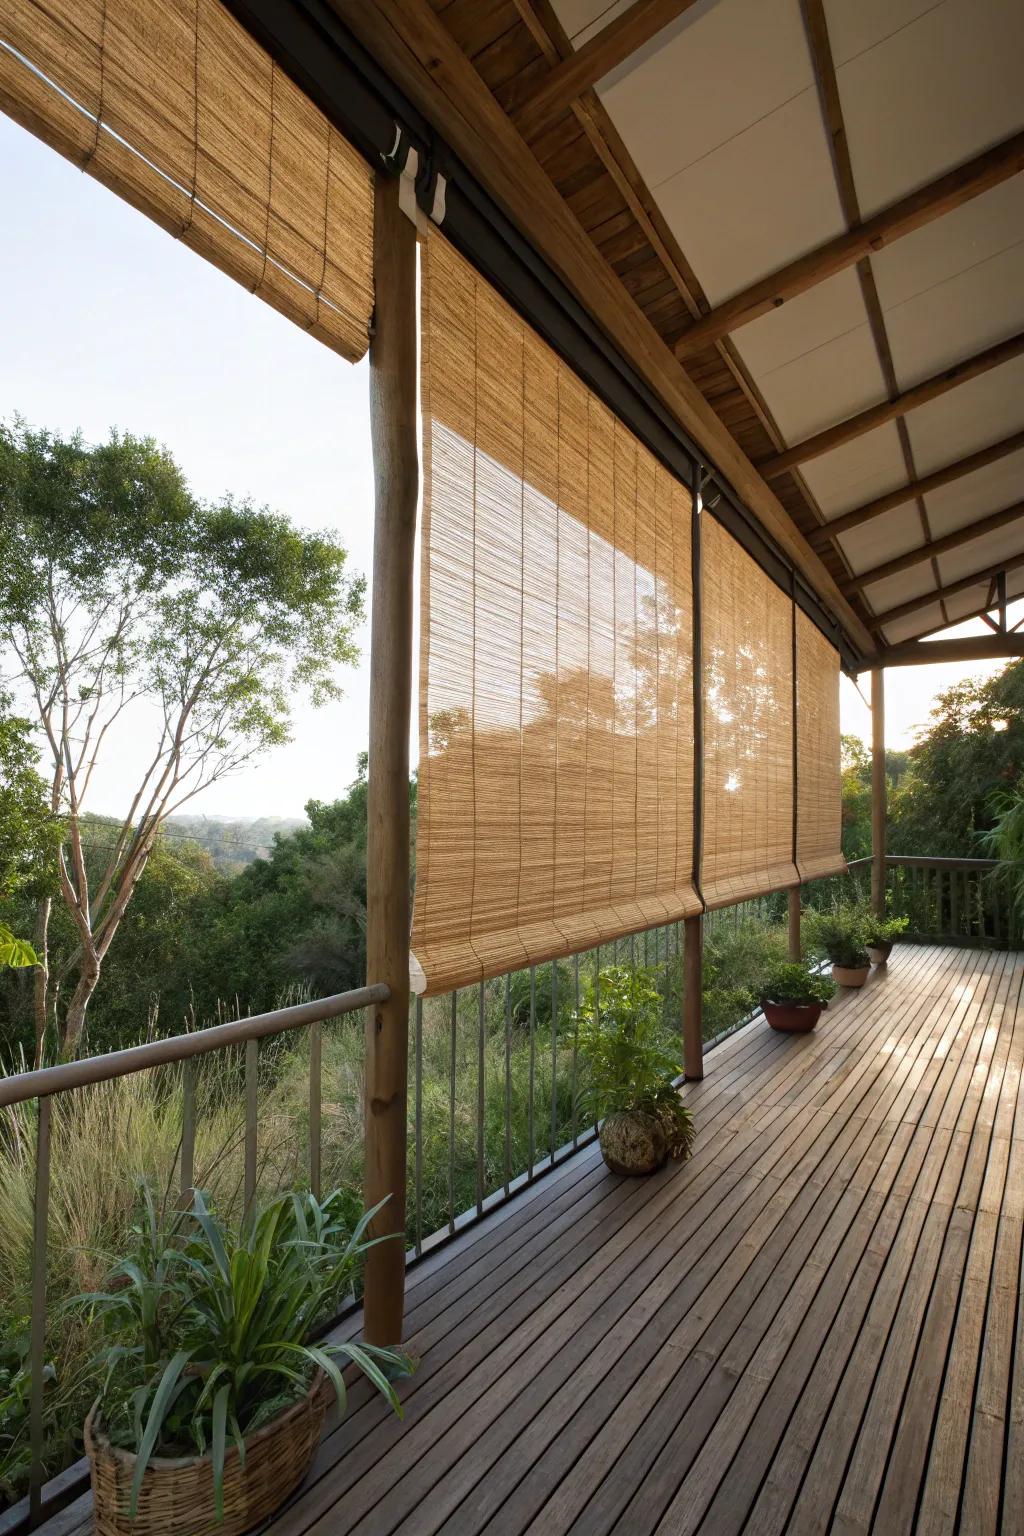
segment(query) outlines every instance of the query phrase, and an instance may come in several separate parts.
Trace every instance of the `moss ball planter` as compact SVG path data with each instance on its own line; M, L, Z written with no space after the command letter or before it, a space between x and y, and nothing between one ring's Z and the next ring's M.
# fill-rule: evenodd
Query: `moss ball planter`
M662 1120L657 1116L638 1109L613 1113L607 1116L600 1128L599 1139L602 1155L607 1166L614 1173L627 1176L642 1176L655 1172L664 1165L668 1154L668 1142Z
M826 1005L818 1002L799 1003L787 1002L774 1002L766 998L761 1000L760 1005L768 1024L777 1032L802 1034L810 1032L816 1025Z
M93 1528L97 1536L239 1536L262 1526L294 1492L306 1475L320 1439L325 1412L331 1393L325 1374L318 1372L305 1395L247 1438L244 1468L234 1445L224 1453L223 1520L216 1519L212 1457L151 1458L143 1476L137 1512L131 1516L131 1492L136 1460L135 1454L112 1444L105 1432L96 1404L87 1418L84 1437L93 1494Z

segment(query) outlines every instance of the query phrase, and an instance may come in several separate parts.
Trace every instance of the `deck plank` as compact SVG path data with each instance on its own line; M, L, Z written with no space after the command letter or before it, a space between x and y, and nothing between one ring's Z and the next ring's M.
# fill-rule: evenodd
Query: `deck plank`
M781 1037L756 1020L708 1054L704 1080L683 1090L698 1123L694 1158L641 1182L612 1177L592 1145L421 1260L408 1275L409 1346L423 1357L418 1374L401 1388L407 1414L401 1423L360 1382L342 1424L332 1418L305 1486L271 1525L271 1536L705 1536L813 1536L814 1532L989 1536L1024 1528L1024 1315L1021 1292L1024 1215L1024 955L902 945L862 992L842 995L809 1038ZM88 1536L91 1523L87 1497L43 1528L47 1536Z

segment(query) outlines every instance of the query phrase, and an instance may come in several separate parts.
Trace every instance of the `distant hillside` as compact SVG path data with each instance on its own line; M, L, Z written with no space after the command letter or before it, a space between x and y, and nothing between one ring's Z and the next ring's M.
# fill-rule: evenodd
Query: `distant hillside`
M255 859L269 855L275 834L288 834L309 825L305 817L289 817L267 816L257 818L235 817L216 818L198 815L179 814L169 818L165 825L165 836L171 841L189 839L208 851L217 869L226 874L236 873Z

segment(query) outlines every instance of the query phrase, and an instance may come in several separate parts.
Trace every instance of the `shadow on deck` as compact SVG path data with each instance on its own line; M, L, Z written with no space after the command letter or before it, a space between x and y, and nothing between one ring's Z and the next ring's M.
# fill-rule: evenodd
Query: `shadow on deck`
M1024 1191L1024 1119L1018 1097L1024 1039L1020 1001L1024 956L903 946L860 994L844 994L809 1037L777 1036L759 1019L709 1054L705 1081L685 1087L699 1127L694 1159L639 1183L610 1176L592 1147L409 1274L409 1345L422 1359L400 1424L360 1384L343 1423L329 1428L307 1485L271 1525L272 1536L476 1536L727 1533L1001 1531L1024 1531L1024 1330L1017 1330ZM92 1529L84 1499L44 1529L52 1536Z

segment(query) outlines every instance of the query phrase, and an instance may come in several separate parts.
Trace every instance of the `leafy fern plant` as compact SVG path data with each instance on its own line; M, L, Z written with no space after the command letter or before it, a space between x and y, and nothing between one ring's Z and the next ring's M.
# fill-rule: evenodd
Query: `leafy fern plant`
M393 1379L413 1369L405 1354L360 1343L313 1343L348 1293L362 1256L375 1242L364 1235L380 1205L349 1222L346 1196L339 1190L320 1203L311 1195L285 1194L256 1210L235 1230L212 1212L198 1190L189 1211L166 1216L145 1186L132 1251L112 1266L104 1291L76 1298L70 1305L84 1307L103 1325L105 1375L99 1401L103 1430L114 1444L136 1453L130 1513L135 1515L145 1470L154 1456L212 1455L217 1520L223 1519L223 1477L227 1444L234 1443L244 1464L246 1438L306 1394L318 1370L329 1379L343 1411L346 1395L340 1362L354 1363L401 1415Z

